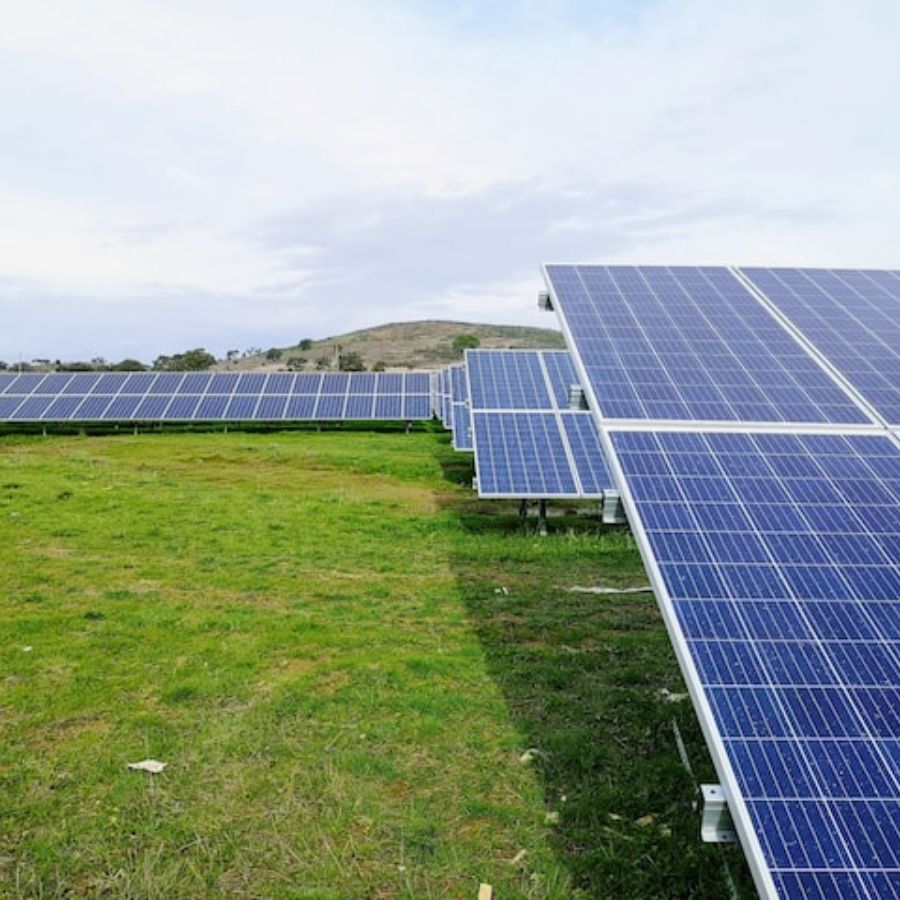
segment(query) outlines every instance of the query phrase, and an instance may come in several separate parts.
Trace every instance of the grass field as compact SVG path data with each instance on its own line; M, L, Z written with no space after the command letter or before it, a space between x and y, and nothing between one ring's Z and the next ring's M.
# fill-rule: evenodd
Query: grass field
M451 452L446 435L326 431L267 434L169 434L120 437L3 437L0 449L0 896L475 897L479 882L493 883L496 897L728 897L726 866L746 896L751 892L738 849L702 846L691 781L679 761L671 724L677 718L698 775L713 777L690 705L661 700L660 690L684 690L653 598L645 594L599 596L568 591L574 585L630 586L645 580L631 537L581 515L553 518L546 538L499 506L472 499L468 460ZM125 768L147 756L168 763L157 777Z

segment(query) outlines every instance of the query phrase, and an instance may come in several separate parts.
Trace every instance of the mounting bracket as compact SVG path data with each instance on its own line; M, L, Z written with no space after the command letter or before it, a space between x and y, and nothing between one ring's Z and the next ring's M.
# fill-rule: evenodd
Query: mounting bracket
M706 843L735 843L738 839L722 788L717 784L701 784L701 840Z

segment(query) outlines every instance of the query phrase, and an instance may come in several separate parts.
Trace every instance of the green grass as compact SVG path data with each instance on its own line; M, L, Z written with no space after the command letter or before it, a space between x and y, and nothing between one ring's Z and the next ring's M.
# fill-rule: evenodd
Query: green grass
M108 437L3 437L0 446L0 896L474 897L480 880L493 883L497 898L726 896L723 861L747 890L739 852L700 845L691 784L678 759L670 723L677 718L700 773L712 775L689 704L663 703L659 689L684 690L655 605L648 595L591 596L568 591L573 584L631 585L645 578L631 538L581 515L553 518L549 536L540 537L501 506L471 499L467 458L452 454L444 435L328 431L275 434L172 434ZM169 764L159 777L128 770L125 765L149 756ZM530 764L519 760L529 747L538 750Z

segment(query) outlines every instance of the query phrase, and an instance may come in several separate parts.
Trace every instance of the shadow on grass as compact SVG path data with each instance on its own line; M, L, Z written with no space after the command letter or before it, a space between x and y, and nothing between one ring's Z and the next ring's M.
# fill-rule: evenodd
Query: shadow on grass
M703 845L699 837L699 816L692 810L696 785L680 761L672 721L683 734L698 780L716 781L690 701L664 699L686 691L653 595L646 593L596 595L570 591L574 585L632 586L647 583L639 555L627 529L607 530L582 507L552 507L545 538L536 534L536 520L517 517L517 504L486 503L454 493L443 500L458 519L462 534L452 561L470 620L481 643L491 675L502 692L527 754L541 784L554 848L583 897L729 897L733 882L739 897L756 896L739 848ZM446 479L456 485L471 485L472 461L448 449L439 454Z

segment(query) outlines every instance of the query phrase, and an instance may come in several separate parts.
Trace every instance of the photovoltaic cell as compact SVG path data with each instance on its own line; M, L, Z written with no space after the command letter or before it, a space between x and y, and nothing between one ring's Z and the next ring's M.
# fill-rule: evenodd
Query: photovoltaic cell
M822 896L871 897L874 885L896 887L900 864L900 647L897 635L900 616L900 447L883 435L626 432L613 430L610 435L640 524L664 585L663 609L690 658L695 683L710 704L715 739L734 773L733 798L740 798L774 884L786 896ZM773 483L785 491L774 508L765 496ZM872 484L878 488L870 500L858 502ZM741 805L732 801L732 815L741 815Z
M739 270L863 397L889 423L900 426L900 271L813 269L751 268Z
M601 416L607 419L634 419L760 423L782 422L863 424L871 421L866 415L730 270L712 267L550 266L545 269L558 313L582 363Z

